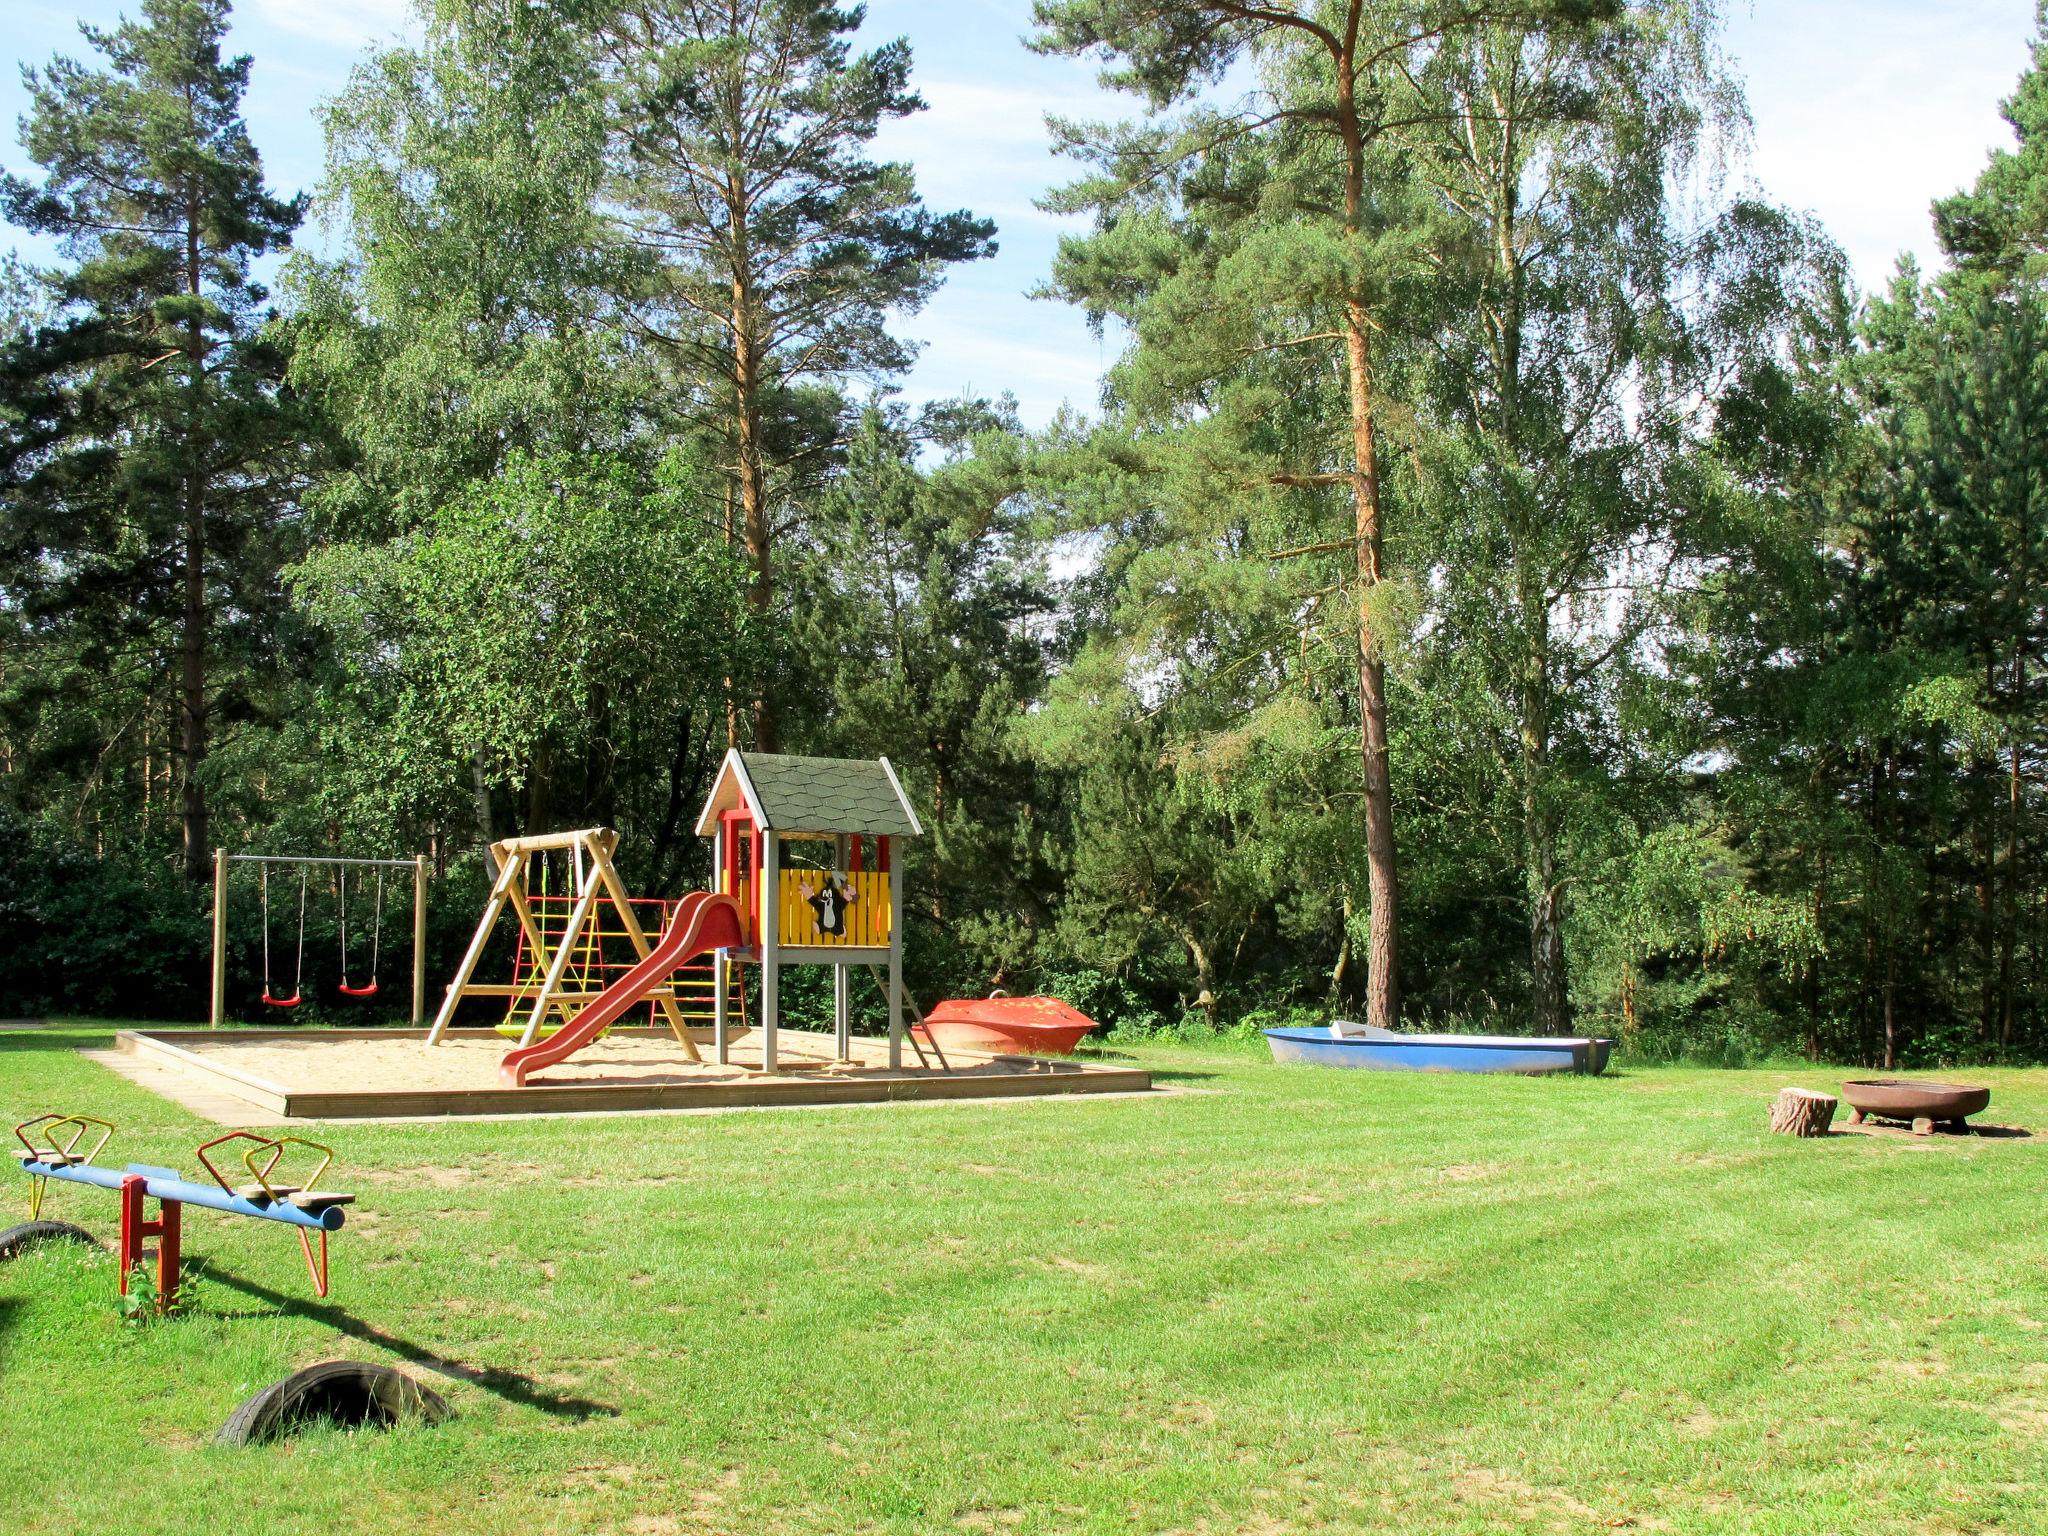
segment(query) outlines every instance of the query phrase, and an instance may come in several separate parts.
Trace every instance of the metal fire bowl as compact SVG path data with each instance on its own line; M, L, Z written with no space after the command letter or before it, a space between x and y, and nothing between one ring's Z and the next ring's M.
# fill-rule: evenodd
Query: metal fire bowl
M1848 1081L1843 1084L1843 1097L1862 1114L1901 1120L1961 1121L1985 1109L1990 1101L1990 1089L1937 1082L1886 1079Z

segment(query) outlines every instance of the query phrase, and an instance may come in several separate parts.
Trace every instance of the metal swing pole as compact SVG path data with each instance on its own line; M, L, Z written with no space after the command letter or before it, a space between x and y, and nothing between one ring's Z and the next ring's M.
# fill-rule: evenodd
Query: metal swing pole
M425 967L427 859L423 853L413 859L414 881L413 925L413 973L411 1023L415 1028L422 1024L425 998Z
M214 852L213 908L212 921L212 956L209 1028L219 1028L224 1021L225 968L228 855L225 848L217 847Z

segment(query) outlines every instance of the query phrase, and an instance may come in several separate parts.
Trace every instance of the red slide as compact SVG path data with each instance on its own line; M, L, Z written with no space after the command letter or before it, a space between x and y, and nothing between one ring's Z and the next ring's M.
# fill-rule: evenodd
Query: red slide
M508 1052L500 1063L500 1080L505 1086L524 1087L531 1072L555 1065L580 1049L637 1004L680 965L704 952L738 946L743 942L741 912L732 897L694 891L680 901L666 929L646 957L606 989L550 1038Z

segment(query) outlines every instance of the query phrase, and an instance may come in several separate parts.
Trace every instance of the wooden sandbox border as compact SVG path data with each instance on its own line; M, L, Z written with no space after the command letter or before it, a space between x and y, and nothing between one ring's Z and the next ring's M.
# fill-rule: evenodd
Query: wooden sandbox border
M582 1085L565 1083L517 1088L348 1091L288 1087L236 1069L177 1043L183 1038L215 1045L285 1041L385 1040L418 1032L385 1030L119 1030L115 1043L118 1051L164 1066L280 1116L309 1119L360 1119L816 1105L933 1100L992 1099L1080 1094L1145 1092L1152 1088L1150 1072L1139 1068L1019 1057L1017 1071L980 1075L877 1071L722 1082ZM496 1037L494 1030L448 1030L452 1037ZM664 1029L622 1032L668 1039Z

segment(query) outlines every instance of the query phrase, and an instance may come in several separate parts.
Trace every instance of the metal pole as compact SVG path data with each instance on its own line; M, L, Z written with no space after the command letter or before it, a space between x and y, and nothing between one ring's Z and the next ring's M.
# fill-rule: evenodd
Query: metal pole
M210 1027L217 1028L224 1022L225 945L226 935L227 881L227 852L219 847L215 849L212 936L212 962L210 996Z
M881 841L889 867L888 884L890 903L888 1000L889 1030L889 1067L891 1071L901 1071L904 1028L902 957L902 893L903 877L901 839L889 836Z
M413 962L413 977L411 1023L416 1028L422 1023L424 1013L427 868L427 858L423 853L414 857Z
M233 854L225 856L232 862L242 862L373 867L407 869L413 867L414 859L374 859L303 855L278 855Z
M713 979L713 1010L714 1060L721 1065L729 1064L729 1045L727 1024L728 990L728 950L718 948L712 955ZM716 893L731 893L725 866L726 827L721 821L713 836L713 876L711 888Z
M762 972L761 999L762 1072L773 1074L777 1069L777 1033L779 1021L780 919L780 869L779 834L771 829L763 829L761 857L759 861L761 931L759 939Z

